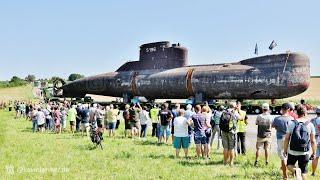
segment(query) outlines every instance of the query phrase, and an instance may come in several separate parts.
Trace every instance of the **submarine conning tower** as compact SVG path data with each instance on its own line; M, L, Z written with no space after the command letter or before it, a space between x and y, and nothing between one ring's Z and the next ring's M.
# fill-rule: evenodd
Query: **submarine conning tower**
M119 68L116 72L125 71L129 71L150 70L161 70L170 69L187 66L188 64L188 52L187 48L180 46L180 43L172 44L168 41L162 41L160 42L156 42L144 44L140 46L140 52L139 61L131 61L126 63Z

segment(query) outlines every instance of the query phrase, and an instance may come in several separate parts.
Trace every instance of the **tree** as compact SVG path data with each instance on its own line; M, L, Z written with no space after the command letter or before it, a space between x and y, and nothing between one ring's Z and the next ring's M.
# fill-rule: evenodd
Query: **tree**
M8 88L9 87L14 87L26 85L28 83L26 81L16 76L13 76L9 82Z
M9 83L16 83L24 81L25 80L23 80L20 78L16 76L13 76L10 81Z
M29 74L25 79L26 81L30 83L30 82L34 82L36 78L35 75L31 75Z
M79 79L86 77L85 76L80 74L74 73L72 74L70 74L69 78L68 76L68 81L73 81Z
M62 79L64 79L56 76L52 76L54 77L50 77L52 78L48 80L48 83L52 83L58 80Z

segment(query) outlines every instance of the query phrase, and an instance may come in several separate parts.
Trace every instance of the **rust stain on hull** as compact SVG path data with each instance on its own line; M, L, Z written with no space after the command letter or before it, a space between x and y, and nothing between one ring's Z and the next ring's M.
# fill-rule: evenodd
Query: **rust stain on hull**
M187 81L186 86L186 88L189 96L194 96L195 93L194 92L192 85L192 77L194 70L195 69L189 69L186 75L186 83Z

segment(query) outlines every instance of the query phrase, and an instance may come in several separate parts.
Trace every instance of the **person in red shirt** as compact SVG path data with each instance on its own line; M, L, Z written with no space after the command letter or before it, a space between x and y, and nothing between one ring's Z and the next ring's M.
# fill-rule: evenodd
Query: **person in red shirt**
M61 132L61 117L62 115L60 111L58 106L56 106L55 108L54 106L54 111L53 115L54 113L55 125L56 133L60 134Z

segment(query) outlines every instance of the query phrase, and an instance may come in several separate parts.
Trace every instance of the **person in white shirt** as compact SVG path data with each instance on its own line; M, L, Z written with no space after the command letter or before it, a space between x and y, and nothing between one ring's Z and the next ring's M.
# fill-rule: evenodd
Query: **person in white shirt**
M179 155L181 147L184 149L186 159L188 156L188 150L190 145L190 141L188 131L188 126L191 125L191 121L184 117L185 115L185 111L182 109L181 108L178 112L179 116L174 119L174 125L175 129L174 134L174 140L173 145L176 150L176 156L177 158L181 157Z
M141 132L140 134L142 138L146 138L147 134L147 127L150 120L149 111L148 113L147 108L148 107L144 106L143 105L142 110L140 113L140 120L141 128Z
M38 112L36 113L37 125L38 123L39 132L44 132L45 119L45 115L40 107L37 108Z

